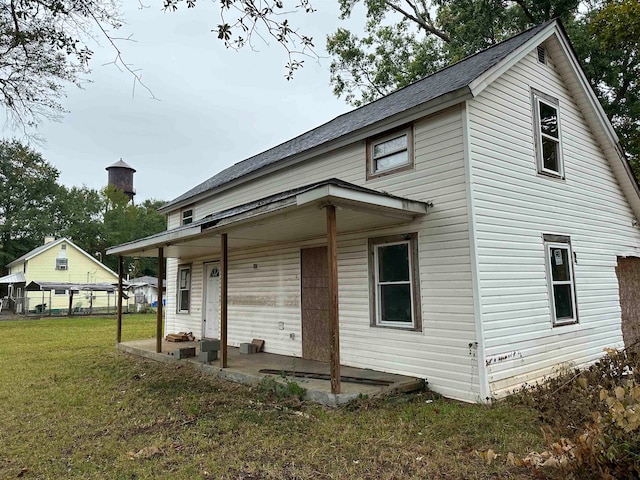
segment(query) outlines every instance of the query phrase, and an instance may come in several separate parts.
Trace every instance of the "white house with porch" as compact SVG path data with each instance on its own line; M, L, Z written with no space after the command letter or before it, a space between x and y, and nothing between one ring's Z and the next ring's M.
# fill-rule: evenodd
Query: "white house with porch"
M561 23L552 20L467 58L428 77L226 169L165 205L161 210L168 215L168 231L109 249L109 254L166 258L167 291L164 333L191 331L198 337L221 339L221 367L227 367L226 347L261 338L266 352L330 363L333 393L340 392L340 366L359 367L427 379L432 390L465 401L483 401L550 374L560 365L583 366L601 357L604 347L620 347L633 334L640 310L638 276L633 274L640 266L640 191L614 131L587 82Z

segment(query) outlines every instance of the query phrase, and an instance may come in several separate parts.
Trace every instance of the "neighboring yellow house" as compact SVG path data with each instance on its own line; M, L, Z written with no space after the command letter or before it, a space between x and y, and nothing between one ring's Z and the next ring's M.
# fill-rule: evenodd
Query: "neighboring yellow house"
M73 309L77 311L103 311L115 308L116 295L114 294L112 286L118 283L118 275L99 261L66 238L56 239L46 236L44 245L38 247L8 264L9 278L24 277L23 282L10 286L9 297L15 304L16 313L45 312L59 313L67 311L71 300ZM36 287L38 291L29 291Z

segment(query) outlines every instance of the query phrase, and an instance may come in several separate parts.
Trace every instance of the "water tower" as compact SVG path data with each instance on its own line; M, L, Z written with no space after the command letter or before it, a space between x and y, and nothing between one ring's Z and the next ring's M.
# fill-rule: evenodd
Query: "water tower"
M133 175L137 171L121 159L119 161L105 168L108 172L108 184L112 185L121 190L127 195L132 202L135 194L135 190L133 187Z

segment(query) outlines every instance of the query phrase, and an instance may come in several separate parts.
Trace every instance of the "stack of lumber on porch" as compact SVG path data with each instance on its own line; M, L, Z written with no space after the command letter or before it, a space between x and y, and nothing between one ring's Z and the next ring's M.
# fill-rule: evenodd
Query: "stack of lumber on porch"
M192 332L180 332L176 334L168 334L165 338L167 341L172 342L179 342L194 341L195 337L193 336Z

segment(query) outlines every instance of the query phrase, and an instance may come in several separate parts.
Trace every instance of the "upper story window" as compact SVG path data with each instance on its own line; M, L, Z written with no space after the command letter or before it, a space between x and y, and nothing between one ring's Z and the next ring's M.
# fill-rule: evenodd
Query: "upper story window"
M367 145L367 178L373 178L395 172L413 168L413 142L412 127L408 127L385 135L368 140Z
M187 225L192 223L194 218L194 211L193 207L189 207L187 208L182 210L181 213L181 225Z
M564 178L564 172L561 143L561 130L559 112L559 100L534 89L532 89L532 93L534 113L534 129L535 145L538 173L560 178Z
M400 236L374 239L369 240L370 249L371 289L371 299L372 325L392 327L414 330L421 330L417 262L417 234L409 234Z
M547 269L549 284L553 324L554 326L577 322L578 318L577 314L575 284L573 264L574 260L569 237L554 235L543 235L546 253Z
M63 258L58 257L56 260L55 269L58 270L68 270L68 258Z

